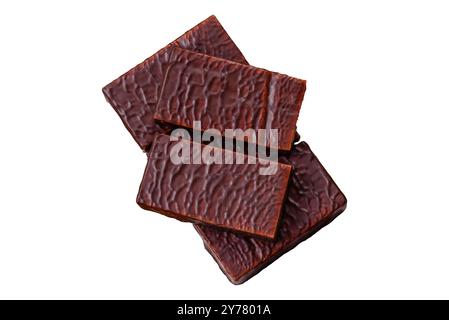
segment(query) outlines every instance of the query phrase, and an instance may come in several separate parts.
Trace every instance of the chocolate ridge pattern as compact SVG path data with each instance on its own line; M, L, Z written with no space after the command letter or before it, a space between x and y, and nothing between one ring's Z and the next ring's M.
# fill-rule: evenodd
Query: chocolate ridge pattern
M156 133L169 133L170 128L154 121L153 116L168 62L169 49L175 46L201 53L205 53L231 60L244 64L248 63L241 52L223 28L215 16L210 16L147 59L107 85L103 89L103 93L107 101L117 113L125 126L142 150L148 151Z
M261 175L259 169L267 167L269 162L262 164L255 158L245 155L243 164L229 164L203 163L199 164L183 163L175 164L170 156L173 151L178 154L181 149L179 144L183 143L189 147L189 160L193 158L194 148L199 146L199 155L205 152L214 152L220 151L222 158L231 156L235 158L236 152L203 145L184 140L178 141L171 141L168 135L157 135L148 156L148 161L136 201L142 208L152 210L182 221L189 221L198 223L211 224L215 226L270 239L275 238L290 178L291 168L290 164L276 163L278 169L271 175Z
M226 129L240 129L244 131L248 129L278 129L278 149L289 152L294 141L296 124L306 88L306 81L264 69L238 63L221 58L176 47L172 47L170 51L166 74L154 115L154 119L171 125L192 128L194 121L201 121L201 126L206 129L217 129L223 136Z
M284 156L281 161L292 165L292 177L287 196L285 201L283 215L276 240L272 242L224 231L218 230L212 227L195 225L195 228L202 238L206 249L213 257L218 264L220 268L232 283L237 284L243 283L262 270L278 258L311 236L334 219L345 210L347 202L346 198L306 143L302 142L293 148L292 153L288 156Z

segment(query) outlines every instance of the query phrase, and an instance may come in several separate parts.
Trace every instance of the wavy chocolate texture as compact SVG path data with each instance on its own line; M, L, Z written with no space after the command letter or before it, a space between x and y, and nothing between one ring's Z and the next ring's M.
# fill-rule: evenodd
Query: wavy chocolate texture
M283 214L279 228L277 237L275 241L267 241L216 229L212 227L196 225L195 227L204 241L205 246L217 262L229 280L235 284L241 284L253 276L282 255L296 246L324 226L329 223L346 208L346 198L305 142L301 142L293 148L291 154L279 160L292 165L292 176L284 206Z
M193 128L193 121L201 121L202 128L217 129L224 135L226 129L278 129L279 149L290 150L295 136L296 123L306 87L306 81L284 75L222 59L182 49L174 46L171 51L169 64L154 118L173 125Z
M147 165L137 198L137 202L142 208L155 211L183 221L199 222L271 239L275 236L289 180L291 165L278 163L278 171L272 175L259 175L259 169L265 167L261 163L249 164L245 155L245 164L174 164L170 158L171 151L181 143L190 146L190 159L193 153L192 143L188 141L170 141L170 137L166 135L156 135L149 154ZM235 152L214 148L214 152L220 152L225 153L229 156L235 157ZM200 148L211 148L197 144Z
M177 46L197 52L209 54L238 62L244 64L248 64L240 51L218 21L215 16L211 16L162 49L103 88L103 92L107 100L118 114L125 126L142 149L147 151L153 140L155 134L168 132L169 128L154 121L153 116L168 63L168 55L170 48Z
M248 63L242 53L224 29L215 16L211 16L190 30L180 37L174 42L178 47L201 53L207 54L213 56L219 57L247 65Z
M225 129L233 129L237 128L245 130L252 128L256 129L265 127L267 95L270 75L267 71L207 56L178 48L173 48L171 53L169 66L166 75L164 84L154 118L180 126L193 128L193 121L200 120L203 128L216 129L223 133Z
M278 138L281 150L290 150L297 137L296 126L300 110L305 93L306 87L306 81L301 80L277 73L272 73L269 90L268 109L268 116L265 127L267 129L278 129Z

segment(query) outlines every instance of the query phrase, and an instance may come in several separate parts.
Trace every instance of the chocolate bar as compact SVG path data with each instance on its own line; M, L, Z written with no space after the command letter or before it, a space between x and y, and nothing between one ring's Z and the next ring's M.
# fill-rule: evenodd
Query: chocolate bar
M162 49L103 88L103 92L107 100L118 114L126 127L140 147L145 151L149 149L155 134L169 132L170 128L154 121L153 116L168 64L170 48L179 47L235 61L247 65L245 58L218 21L215 16L211 16Z
M216 229L211 227L196 225L195 227L203 239L206 248L214 258L229 280L235 284L241 284L256 274L282 255L312 235L344 211L346 207L346 198L305 142L301 142L293 148L290 155L284 156L279 160L292 165L292 177L285 202L283 216L279 228L277 237L275 241L267 241Z
M271 239L275 237L289 180L291 168L290 164L284 164L267 161L262 163L257 159L250 156L244 156L244 163L225 164L225 159L236 159L236 152L203 145L187 140L171 141L171 137L164 135L157 135L148 154L148 161L144 175L137 198L137 202L142 208L158 212L178 220L209 224L219 227ZM213 154L216 158L217 152L221 154L222 163L205 162L205 154ZM260 170L270 165L277 166L271 175L262 175ZM177 155L185 151L184 156L174 160L172 155ZM194 153L195 148L200 151Z
M201 127L208 129L217 129L224 137L226 129L256 130L261 129L278 129L278 146L270 146L289 151L295 138L296 128L296 123L306 87L306 81L262 69L191 51L176 47L172 47L163 87L161 92L154 119L177 126L194 128L194 121L200 121ZM264 145L269 141L263 141Z

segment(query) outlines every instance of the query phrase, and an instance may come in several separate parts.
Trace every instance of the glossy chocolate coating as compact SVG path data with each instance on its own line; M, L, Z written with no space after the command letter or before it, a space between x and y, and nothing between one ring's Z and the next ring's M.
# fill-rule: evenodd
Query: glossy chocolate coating
M262 69L183 49L174 46L171 50L168 68L154 118L172 125L193 128L193 121L200 121L203 129L217 129L223 136L226 129L278 129L279 149L284 150L290 150L295 137L296 123L306 87L305 81Z
M282 255L312 235L321 228L330 222L346 208L346 198L305 142L301 142L293 148L290 155L286 156L279 160L292 165L292 177L285 202L283 214L279 228L277 237L275 241L267 241L216 229L211 227L195 225L195 227L203 239L206 249L210 252L230 281L236 284L241 284L253 276Z
M273 239L276 233L290 176L291 165L278 163L276 174L268 175L261 175L259 170L267 166L259 163L249 164L247 155L243 164L181 164L174 164L170 156L171 152L181 143L190 146L190 159L192 159L193 145L190 141L170 141L170 137L166 135L156 135L149 153L147 165L137 198L137 202L142 208L155 211L180 220L208 224L262 237ZM221 151L224 159L225 155L235 157L235 152L214 148L214 152ZM211 148L199 144L195 145L204 148Z
M206 247L212 254L230 280L235 283L242 283L251 277L283 254L314 233L344 210L347 201L304 142L292 149L292 154L282 160L293 164L291 184L288 190L285 212L278 232L279 236L274 243L202 225L195 226L205 242ZM216 18L212 16L187 32L182 36L102 89L106 99L112 105L135 140L143 150L148 150L155 134L169 131L169 128L154 122L153 116L168 62L168 53L171 47L175 46L247 64L243 55L224 30ZM295 193L299 201L296 205L291 201L295 199ZM294 141L300 140L297 133ZM297 161L305 161L302 165Z
M119 115L125 126L142 149L147 151L151 144L155 134L168 132L169 128L154 121L153 117L159 93L160 93L168 63L170 48L177 46L194 51L204 53L247 64L245 58L218 21L215 16L211 16L162 49L103 88L103 92L107 100Z

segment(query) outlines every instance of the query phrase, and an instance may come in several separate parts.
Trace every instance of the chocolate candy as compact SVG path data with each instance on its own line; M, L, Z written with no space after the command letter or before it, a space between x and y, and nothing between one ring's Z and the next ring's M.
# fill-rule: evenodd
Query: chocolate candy
M203 239L206 248L214 258L230 281L236 284L241 284L256 274L282 255L312 235L321 228L329 223L346 208L346 198L305 142L301 142L293 148L290 155L285 156L279 160L292 165L292 176L276 241L267 241L233 233L218 230L211 227L196 225L195 227Z
M194 225L204 241L207 250L211 253L230 280L236 284L244 282L286 252L328 223L346 208L346 199L306 144L302 142L294 147L289 155L283 155L279 161L292 165L290 184L286 192L286 198L282 217L279 224L276 240L269 241L204 225ZM154 121L153 117L169 61L170 48L178 47L235 61L241 64L248 64L242 54L213 15L149 58L103 88L106 99L112 105L135 140L144 151L148 150L157 134L169 132L172 128ZM148 170L156 172L149 179L157 179L153 185L148 185L143 189L143 180L137 201L145 208L157 209L150 205L154 197L161 207L175 208L175 210L158 209L162 213L183 220L198 221L194 218L177 214L178 202L184 199L180 206L187 208L201 209L204 214L201 218L218 216L219 209L229 207L232 212L232 204L244 208L243 198L246 193L251 197L261 197L262 202L268 200L261 196L269 192L271 185L267 182L263 188L250 190L241 180L235 182L243 187L236 190L229 184L221 185L219 179L215 182L208 178L200 176L200 183L210 183L218 193L218 202L198 201L196 207L191 204L200 198L188 198L189 195L198 194L199 189L207 191L211 189L198 187L188 169L185 177L170 171L169 175L170 184L160 184L166 173L161 171L160 165L166 162L166 152L157 145L155 149L159 150L158 156L148 161L152 168L147 167L144 179L148 179L147 175ZM268 116L270 106L289 105L294 95L290 95L288 86L282 84L283 75L272 73L269 84L270 88L282 88L269 92L277 93L268 96ZM282 128L284 123L297 122L287 111L294 110L289 107L284 110L286 117L271 118L271 128ZM263 205L256 202L257 208L251 208L252 212L257 212ZM173 187L174 192L166 189L169 185ZM223 176L221 182L226 182L228 177ZM205 169L199 165L189 165L193 167ZM295 141L299 140L299 135L295 134ZM224 190L220 199L220 187ZM229 200L228 193L234 197ZM257 225L266 221L257 221ZM208 214L211 207L212 215ZM242 195L236 195L240 190ZM274 219L268 222L274 224ZM235 202L234 198L241 199Z
M169 132L170 128L156 123L153 118L157 101L163 82L169 58L170 48L177 46L183 48L220 57L241 63L248 64L242 54L215 17L211 16L162 49L103 88L103 92L107 100L119 115L125 126L142 149L147 151L153 140L155 134Z
M225 129L240 129L244 131L248 129L278 129L278 148L282 150L290 150L295 137L296 123L306 87L306 81L262 69L202 54L179 48L172 47L163 87L154 118L169 124L190 128L194 128L194 121L201 121L201 127L205 129L215 129L225 136Z
M142 208L151 210L184 221L199 222L271 239L275 237L289 180L291 165L269 162L262 164L255 158L244 156L244 164L224 164L225 158L234 160L237 156L234 152L194 143L187 140L171 141L168 135L157 135L148 154L148 162L136 201ZM212 163L204 163L205 154L215 154L221 153L222 164ZM261 174L261 169L268 168L268 164L277 165L277 169L274 174L268 175ZM182 153L181 149L186 147L186 157L173 160L172 155ZM195 148L201 151L195 153Z

